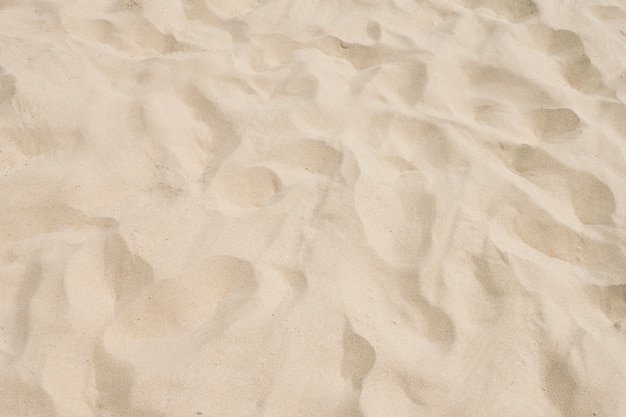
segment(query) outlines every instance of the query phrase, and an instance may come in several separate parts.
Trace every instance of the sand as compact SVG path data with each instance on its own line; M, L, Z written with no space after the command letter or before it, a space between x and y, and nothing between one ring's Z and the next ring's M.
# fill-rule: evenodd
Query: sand
M622 0L0 0L0 417L626 417L626 3Z

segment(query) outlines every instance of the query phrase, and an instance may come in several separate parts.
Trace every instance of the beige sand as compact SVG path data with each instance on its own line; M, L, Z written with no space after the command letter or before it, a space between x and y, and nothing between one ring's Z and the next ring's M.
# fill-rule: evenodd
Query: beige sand
M2 0L0 9L0 417L528 417L626 417L626 2L614 0Z

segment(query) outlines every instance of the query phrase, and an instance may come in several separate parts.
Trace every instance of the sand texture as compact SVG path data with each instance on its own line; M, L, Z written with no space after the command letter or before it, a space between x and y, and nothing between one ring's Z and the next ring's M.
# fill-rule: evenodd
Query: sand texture
M626 1L609 0L0 0L0 417L626 417Z

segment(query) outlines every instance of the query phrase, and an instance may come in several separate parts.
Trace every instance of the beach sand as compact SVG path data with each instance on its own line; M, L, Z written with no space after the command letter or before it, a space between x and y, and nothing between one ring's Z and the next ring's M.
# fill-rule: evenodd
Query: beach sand
M626 3L622 0L74 0L4 0L0 2L0 417L626 417Z

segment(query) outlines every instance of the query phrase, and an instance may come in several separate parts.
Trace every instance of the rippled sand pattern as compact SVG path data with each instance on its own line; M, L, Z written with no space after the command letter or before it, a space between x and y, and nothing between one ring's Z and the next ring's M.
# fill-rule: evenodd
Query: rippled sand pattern
M18 0L1 0L0 5L0 417L626 417L626 3L620 0Z

